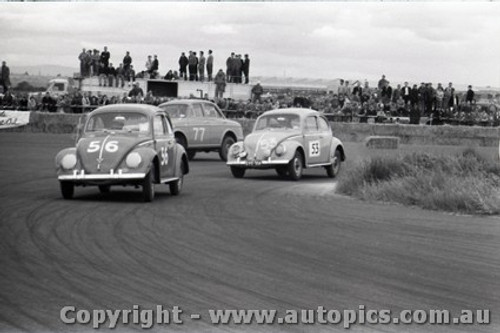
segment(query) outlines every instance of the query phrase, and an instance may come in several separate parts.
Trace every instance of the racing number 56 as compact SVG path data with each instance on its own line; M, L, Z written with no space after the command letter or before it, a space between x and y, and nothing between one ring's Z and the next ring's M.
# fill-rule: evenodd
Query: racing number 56
M118 141L108 141L104 146L104 150L111 153L118 151ZM101 147L100 144L102 143L99 141L91 141L86 152L91 153L99 151Z

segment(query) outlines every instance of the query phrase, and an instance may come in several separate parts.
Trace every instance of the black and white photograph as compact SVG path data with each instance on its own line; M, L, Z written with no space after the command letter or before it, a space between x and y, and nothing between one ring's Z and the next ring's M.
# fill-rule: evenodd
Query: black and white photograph
M500 332L500 1L96 1L0 1L1 80L0 84L0 333L103 332L395 332Z

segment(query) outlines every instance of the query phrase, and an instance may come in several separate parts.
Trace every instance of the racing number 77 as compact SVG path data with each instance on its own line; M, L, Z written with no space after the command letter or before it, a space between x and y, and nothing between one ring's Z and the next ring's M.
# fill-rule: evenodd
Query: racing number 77
M198 136L200 141L203 141L205 130L205 128L203 127L193 127L194 132L195 130L195 135L194 139L195 141L198 140Z

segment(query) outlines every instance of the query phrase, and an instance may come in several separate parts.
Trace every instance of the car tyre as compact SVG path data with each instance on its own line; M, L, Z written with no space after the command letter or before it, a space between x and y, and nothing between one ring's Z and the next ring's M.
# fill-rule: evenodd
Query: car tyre
M176 137L175 137L178 144L180 144L187 152L187 141L185 137L181 134L180 135L176 135Z
M73 198L74 192L74 184L70 182L67 182L61 181L60 184L61 193L63 198L68 200Z
M179 194L181 192L183 185L184 172L185 168L184 161L181 165L179 179L176 180L170 183L169 182L170 193L175 196Z
M341 159L341 154L339 150L336 150L333 158L330 165L325 167L328 177L333 178L334 178L339 174L342 160Z
M142 188L143 198L145 202L152 202L154 198L155 194L155 186L154 181L155 167L154 162L151 166L150 170L146 176L143 181Z
M288 166L288 173L289 175L292 180L298 180L302 177L303 167L304 169L302 154L300 151L296 151L295 155L289 163Z
M286 166L282 167L284 166L281 167L277 167L276 170L277 174L282 177L286 177L288 173L287 167Z
M110 192L110 190L111 186L109 185L99 185L98 187L101 194L105 194Z
M245 173L246 169L244 168L233 166L230 167L232 175L236 178L243 178Z
M223 161L227 161L228 153L230 148L235 142L235 140L230 136L225 136L222 142L220 151L219 152L220 157Z

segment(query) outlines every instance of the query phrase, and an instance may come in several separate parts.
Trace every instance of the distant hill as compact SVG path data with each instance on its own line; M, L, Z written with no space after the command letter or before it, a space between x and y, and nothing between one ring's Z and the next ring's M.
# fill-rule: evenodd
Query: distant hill
M79 71L79 69L71 67L55 65L40 65L36 66L10 66L11 74L23 74L27 73L31 76L55 76L59 75L64 76L70 76L72 77L74 73Z

